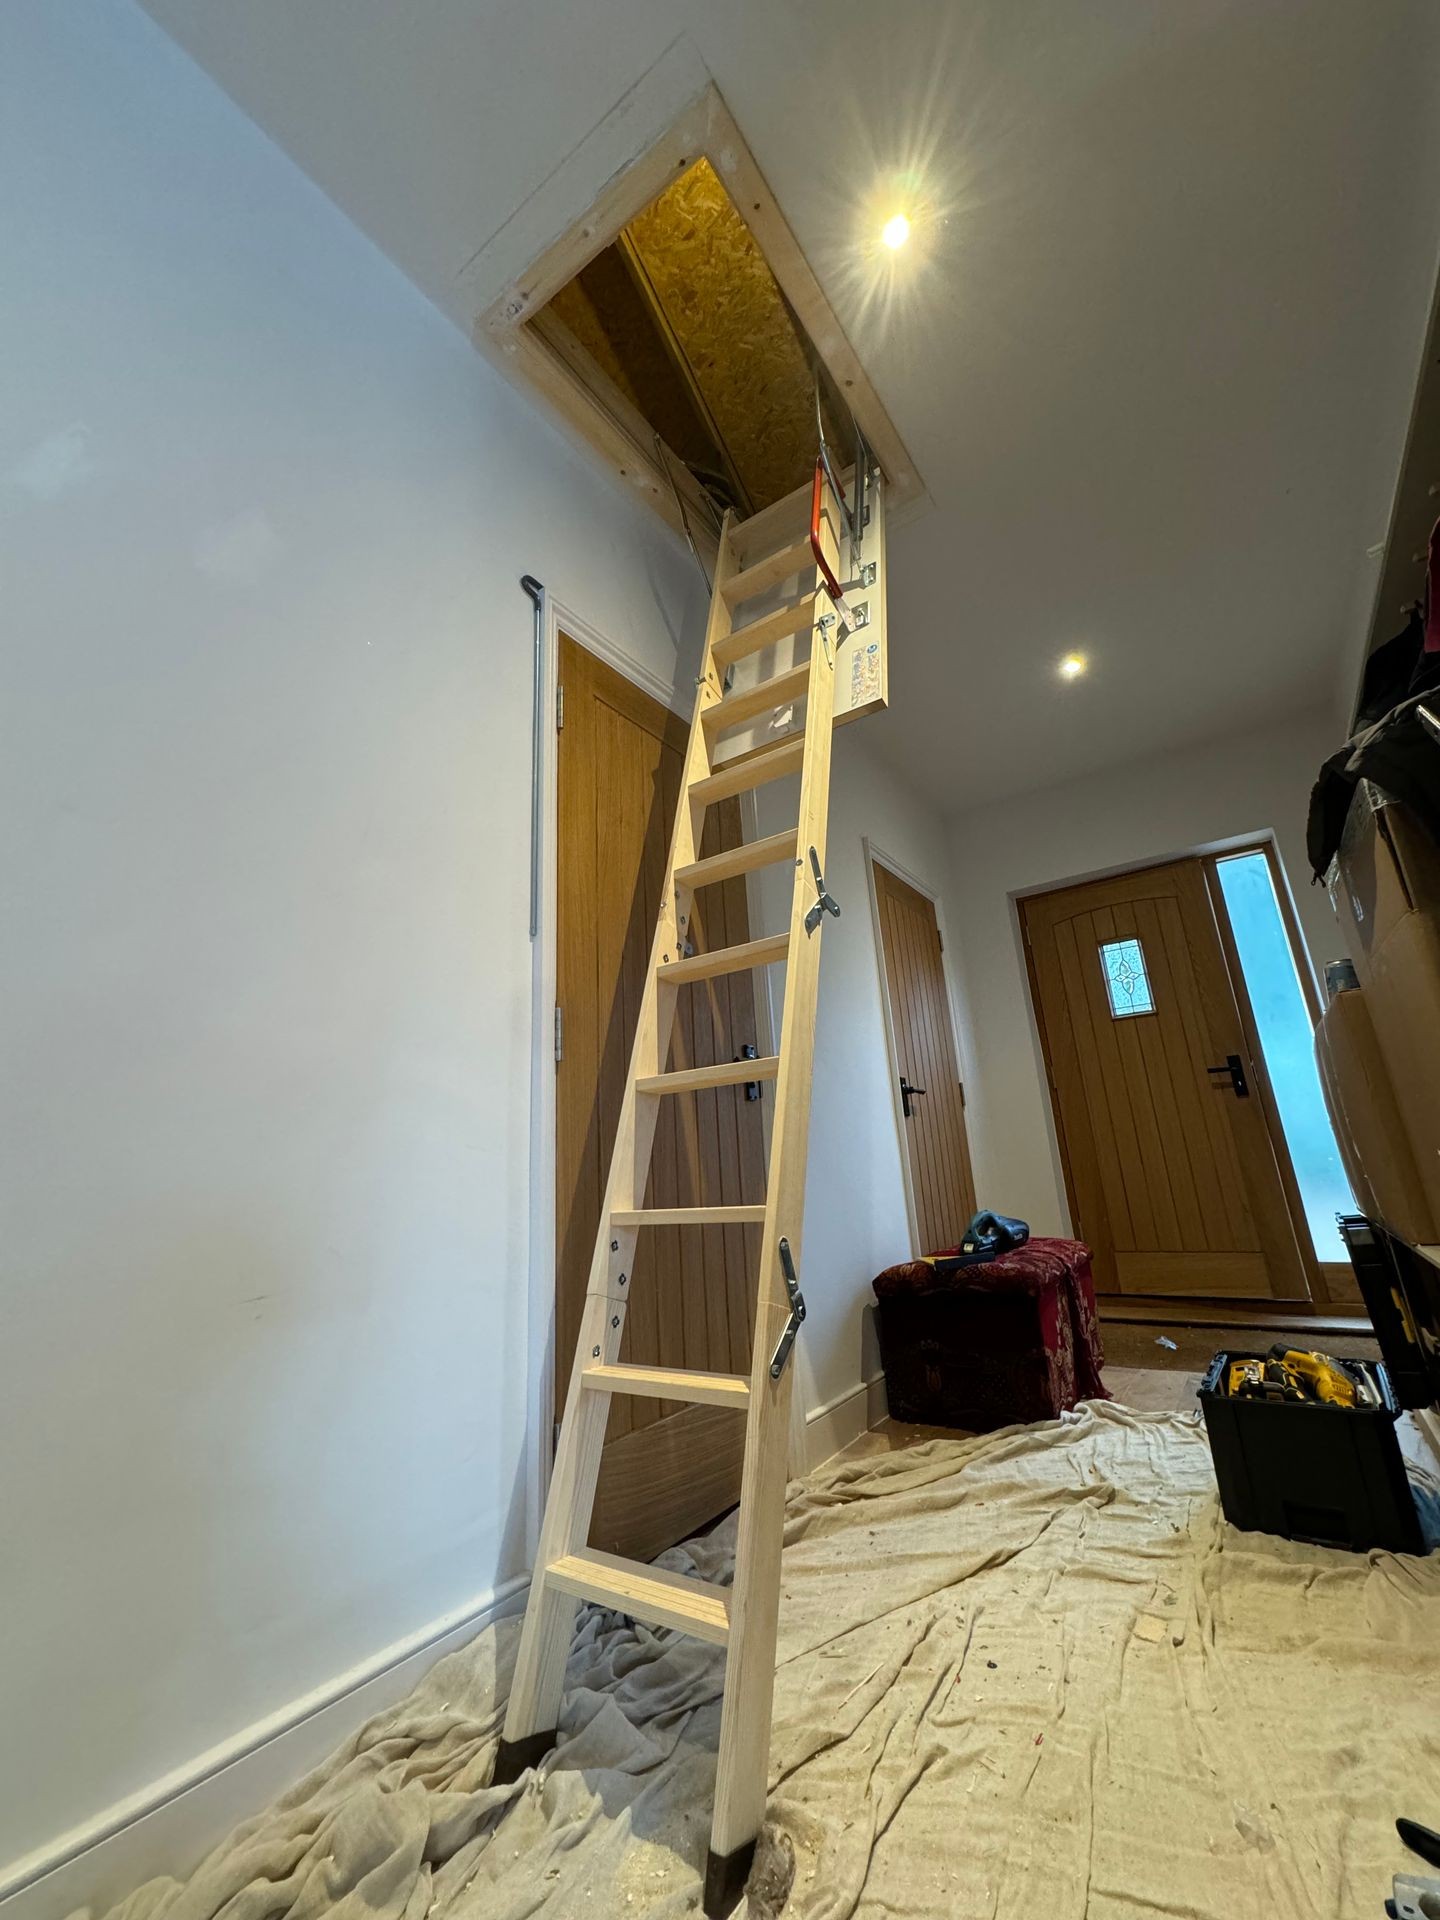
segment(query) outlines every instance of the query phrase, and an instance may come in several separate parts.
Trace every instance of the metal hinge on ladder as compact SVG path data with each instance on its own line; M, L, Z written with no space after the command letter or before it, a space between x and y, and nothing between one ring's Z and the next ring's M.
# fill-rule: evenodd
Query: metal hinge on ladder
M816 848L812 845L809 850L809 858L817 894L817 898L805 915L804 926L807 935L812 934L827 913L839 918L841 910L826 888Z
M783 1372L800 1327L806 1316L806 1305L801 1291L788 1240L782 1236L777 1246L790 1310L789 1317L773 1354L769 1370L772 1379L778 1379Z
M559 1064L563 1058L563 1011L561 1005L557 1003L554 1008L554 1034L553 1038L555 1063Z

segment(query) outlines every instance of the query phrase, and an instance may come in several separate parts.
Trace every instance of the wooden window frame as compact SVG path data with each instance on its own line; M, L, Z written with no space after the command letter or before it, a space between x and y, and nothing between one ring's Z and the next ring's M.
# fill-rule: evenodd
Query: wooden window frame
M713 165L814 349L850 406L886 476L892 509L927 497L923 482L720 94L712 83L638 156L607 182L585 213L566 227L481 310L473 331L476 343L521 387L541 399L568 429L595 450L620 479L677 532L688 532L713 551L707 496L678 461L660 463L649 424L557 322L538 320L550 299L599 253L680 174L703 157ZM676 488L686 502L683 516L676 502Z

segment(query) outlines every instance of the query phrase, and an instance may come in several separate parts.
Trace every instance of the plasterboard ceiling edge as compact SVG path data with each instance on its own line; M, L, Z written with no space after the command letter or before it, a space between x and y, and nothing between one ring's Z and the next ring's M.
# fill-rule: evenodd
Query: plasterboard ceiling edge
M895 508L929 505L928 491L713 81L687 41L677 41L467 265L464 281L474 343L578 440L586 441L678 531L682 520L672 495L675 482L700 506L699 488L687 476L662 470L651 448L532 337L527 322L684 168L706 154L738 204L767 262L837 384L849 397L890 483Z
M460 270L455 279L472 313L472 333L481 346L486 314L507 291L516 285L535 261L582 220L610 184L618 180L665 136L679 119L700 106L714 82L694 46L683 35L671 43L647 71L534 190ZM597 241L592 252L598 254L609 240L608 234Z

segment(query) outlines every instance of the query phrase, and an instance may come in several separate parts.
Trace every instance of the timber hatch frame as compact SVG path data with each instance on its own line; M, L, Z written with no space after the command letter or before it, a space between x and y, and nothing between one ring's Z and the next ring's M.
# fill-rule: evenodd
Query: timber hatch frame
M832 378L884 474L891 512L925 497L925 485L714 83L708 84L653 143L608 181L586 213L566 227L480 311L472 334L477 345L584 441L683 538L705 531L714 521L708 497L678 459L663 462L652 426L584 352L546 332L542 315L549 301L656 199L669 184L701 159L708 159L748 228L807 339Z

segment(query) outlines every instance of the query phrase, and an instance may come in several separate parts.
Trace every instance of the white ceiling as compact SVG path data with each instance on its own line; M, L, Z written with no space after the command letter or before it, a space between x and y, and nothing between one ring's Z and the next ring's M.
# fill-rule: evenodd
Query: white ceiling
M897 534L892 550L892 711L866 732L953 808L1259 722L1269 710L1339 706L1364 631L1404 435L1440 237L1440 12L1430 0L975 0L565 0L143 0L149 11L446 312L469 331L465 266L681 33L716 79L927 481L935 508ZM896 164L916 166L947 223L933 228L929 261L904 256L893 298L865 301L853 261L855 193ZM1053 665L1076 646L1094 661L1086 680L1062 685Z

